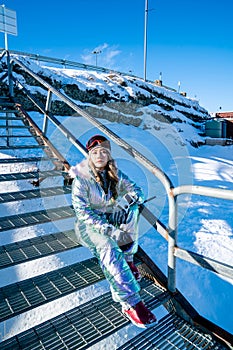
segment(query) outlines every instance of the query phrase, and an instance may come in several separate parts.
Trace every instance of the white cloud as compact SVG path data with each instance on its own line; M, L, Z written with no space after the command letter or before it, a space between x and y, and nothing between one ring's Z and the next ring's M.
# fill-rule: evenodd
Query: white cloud
M93 49L92 50L86 49L83 55L81 55L82 60L87 64L95 65L96 63L96 57L97 59L97 65L100 66L110 68L114 68L115 64L116 64L115 60L118 55L122 53L121 52L117 47L116 45L110 46L107 43L103 43L105 44L99 45ZM99 52L98 56L97 58L95 53L94 55L94 52Z
M108 48L109 45L106 43L103 44L98 46L92 51L103 51L103 50Z

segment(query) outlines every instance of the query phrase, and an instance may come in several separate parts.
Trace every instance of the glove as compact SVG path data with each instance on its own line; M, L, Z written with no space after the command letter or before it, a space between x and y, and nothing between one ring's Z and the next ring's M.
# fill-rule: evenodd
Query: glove
M125 210L127 213L128 211L130 206L137 202L138 198L138 197L135 193L131 192L133 193L128 193L123 196L116 204L118 208Z
M110 235L115 241L120 241L122 240L125 233L125 232L119 229L113 229Z
M117 242L119 246L128 244L133 242L132 235L132 234L126 231L124 231L119 229L115 229L108 235L112 238Z

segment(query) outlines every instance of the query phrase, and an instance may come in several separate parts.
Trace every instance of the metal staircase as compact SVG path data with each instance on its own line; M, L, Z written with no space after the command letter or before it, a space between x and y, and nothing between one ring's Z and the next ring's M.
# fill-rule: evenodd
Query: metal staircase
M118 337L118 349L221 349L232 349L232 335L200 316L177 290L173 292L168 289L168 279L140 247L135 261L143 277L141 283L143 299L148 307L154 310L162 308L162 316L158 318L158 324L149 330L138 331L122 313L119 304L113 302L107 286L101 294L50 319L33 326L21 333L10 336L0 334L0 349L44 349L48 350L63 349L117 349L113 344L114 335ZM14 157L0 159L0 168L4 167L0 175L0 184L19 184L20 191L5 191L0 194L0 204L2 208L11 203L27 203L31 200L62 195L69 197L71 187L64 184L64 173L69 167L68 163L19 105L11 99L0 99L0 122L5 132L0 138L2 152L14 152ZM104 277L96 259L91 257L48 272L42 272L35 276L0 287L0 325L9 320L16 321L18 316L58 300L62 303L63 298L69 295L75 297L75 292L82 291L88 294L88 288L104 281ZM33 260L38 262L38 270L41 259L71 250L78 256L81 247L76 240L73 229L52 232L46 228L46 233L33 237L0 245L0 272L19 266ZM30 212L21 212L5 216L4 209L0 211L0 238L10 233L14 238L14 232L50 224L54 225L61 220L74 220L74 214L70 201L66 207L62 205ZM167 236L167 229L145 206L141 213L162 235ZM56 179L53 186L39 186L43 180L48 178ZM18 171L11 172L11 164L21 164ZM25 156L19 156L20 152L30 150ZM32 189L24 189L25 180Z

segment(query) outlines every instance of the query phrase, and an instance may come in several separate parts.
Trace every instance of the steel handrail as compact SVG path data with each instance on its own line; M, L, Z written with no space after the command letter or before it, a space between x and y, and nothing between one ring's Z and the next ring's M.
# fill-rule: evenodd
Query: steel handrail
M200 266L219 274L222 276L229 278L233 280L233 266L224 263L196 253L183 249L179 247L175 243L174 251L174 255L179 258ZM210 197L215 198L227 200L233 200L233 190L229 190L218 188L214 188L205 186L191 185L183 185L172 189L173 196L177 199L179 195L186 194L191 194Z
M228 200L233 200L233 190L229 190L218 188L214 188L205 186L189 185L185 185L181 186L178 186L172 190L174 196L177 197L178 195L185 194L193 194L200 195L217 198L221 199L220 198Z
M49 91L50 91L64 102L76 112L81 115L98 128L104 133L108 136L117 144L121 147L128 153L141 163L150 171L153 173L155 173L158 178L163 184L169 195L171 192L171 189L175 187L172 185L171 181L165 173L147 158L142 154L125 141L123 140L108 128L85 111L82 109L69 98L62 93L46 82L30 69L16 58L11 58L11 64L14 62L22 68L35 79L43 86ZM50 118L49 113L47 118Z
M88 69L110 74L110 73L121 74L119 75L126 74L132 77L138 77L129 72L127 73L120 72L115 70L103 67L78 62L65 59L60 59L42 55L30 53L14 50L9 50L8 52L13 55L25 56L32 60L39 61L56 64L63 66L75 67L76 68ZM0 47L0 52L2 52L6 51L5 49L1 48ZM172 88L166 87L168 89L172 90Z
M158 178L163 185L167 194L168 198L169 207L168 230L168 249L170 253L168 255L168 287L171 291L175 291L175 277L176 261L175 257L173 253L175 244L176 236L177 219L177 215L174 215L176 206L175 205L175 198L171 195L171 191L174 187L171 181L165 173L147 158L105 126L100 122L93 117L88 113L79 107L69 98L63 94L41 78L24 64L16 58L14 56L11 60L11 65L15 64L19 65L22 69L30 75L48 90L48 94L51 98L51 92L64 102L80 115L81 115L105 134L112 140L143 165L153 174ZM45 118L49 118L51 120L50 114L46 114ZM44 123L46 126L46 121Z
M166 174L159 168L142 154L93 117L90 114L83 110L69 98L46 82L15 57L11 58L11 65L17 64L26 72L41 84L48 90L48 94L47 103L51 96L52 93L64 102L80 115L81 115L105 134L151 172L155 176L158 178L164 187L168 198L169 213L168 226L168 288L171 292L175 292L176 288L176 257L183 259L180 248L177 247L177 196L184 193L190 193L204 195L206 194L218 198L223 198L222 195L226 197L225 199L233 200L233 191L232 191L201 186L181 186L174 188L173 184ZM64 130L60 122L47 111L43 110L45 117L52 121L65 135L80 151L80 144L68 129ZM228 266L227 276L233 276L233 268ZM199 262L201 259L210 259L199 255ZM220 262L215 262L220 266L225 265ZM81 147L82 154L85 154L84 148ZM220 274L226 274L223 272L217 272ZM198 254L191 252L194 255L198 256ZM195 263L191 259L189 259L190 262ZM207 268L204 263L202 267ZM223 271L221 266L219 270Z

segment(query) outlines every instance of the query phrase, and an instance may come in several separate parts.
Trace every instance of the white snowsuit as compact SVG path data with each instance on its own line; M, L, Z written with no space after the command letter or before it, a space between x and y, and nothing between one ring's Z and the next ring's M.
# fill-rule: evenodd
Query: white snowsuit
M122 172L118 170L119 183L118 184L118 196L120 197L128 193L134 193L137 197L137 204L131 205L125 221L117 224L112 221L112 214L116 209L116 202L112 197L110 191L106 194L98 182L97 183L88 165L88 160L86 159L70 169L70 175L74 178L72 186L72 202L76 215L75 233L80 244L89 248L93 255L97 258L105 276L109 282L113 298L115 301L123 303L125 302L132 306L141 300L139 295L140 287L133 275L126 261L132 261L138 247L138 220L139 214L138 205L144 201L143 193L141 189ZM120 231L118 229L125 232L124 236L116 234Z

